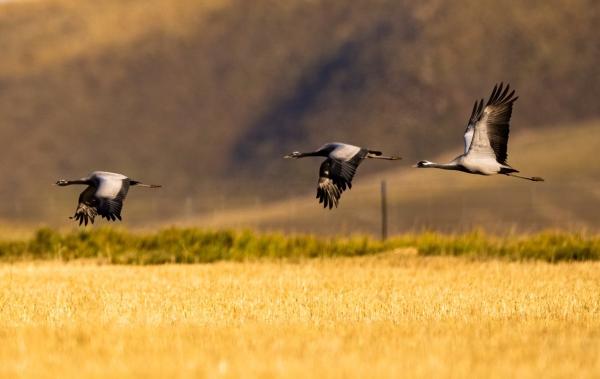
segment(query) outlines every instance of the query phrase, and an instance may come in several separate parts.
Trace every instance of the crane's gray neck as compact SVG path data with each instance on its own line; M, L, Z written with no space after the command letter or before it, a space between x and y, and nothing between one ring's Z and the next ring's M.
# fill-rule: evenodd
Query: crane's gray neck
M67 180L64 185L83 185L90 184L91 182L90 180L86 179L79 179L75 180Z
M314 152L301 153L301 157L319 156L325 156L328 154L322 151L312 151Z
M319 150L318 151L308 152L303 153L299 152L294 152L290 154L285 156L284 158L296 158L296 159L305 157L320 156L326 156L329 154L323 151Z
M460 166L457 164L453 162L449 163L435 163L433 161L431 167L434 168L449 170L460 170Z
M420 161L417 165L416 167L421 168L433 168L449 170L459 170L459 171L463 170L463 167L456 162L454 161L447 163L439 163L427 161Z
M60 186L77 185L92 185L93 181L89 179L79 179L75 180L58 180L56 184Z

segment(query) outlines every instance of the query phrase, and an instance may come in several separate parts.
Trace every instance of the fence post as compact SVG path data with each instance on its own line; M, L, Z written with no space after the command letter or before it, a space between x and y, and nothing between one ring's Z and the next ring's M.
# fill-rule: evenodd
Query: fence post
M387 196L386 181L382 179L381 184L381 238L383 242L387 239L388 231L387 208Z

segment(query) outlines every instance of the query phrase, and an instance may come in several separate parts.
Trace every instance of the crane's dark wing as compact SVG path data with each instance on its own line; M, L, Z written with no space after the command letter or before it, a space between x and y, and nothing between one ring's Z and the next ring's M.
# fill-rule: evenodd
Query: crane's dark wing
M328 158L320 165L319 177L316 197L319 199L319 203L322 203L325 208L329 207L330 210L334 205L337 207L340 197L346 186L341 187L343 181L337 180L332 174L331 167L332 159Z
M505 89L502 83L495 86L485 107L482 112L476 116L473 139L469 149L468 154L479 155L487 155L494 154L496 160L501 164L506 164L507 154L507 147L509 135L509 124L512 112L513 103L519 98L514 96L515 91L509 92L510 87L508 84Z
M346 186L351 189L352 185L352 181L357 169L361 162L365 159L368 154L368 149L360 149L353 157L345 161L333 158L329 158L330 162L330 167L331 175L334 180L340 184L342 189L345 190Z
M334 206L337 207L342 193L347 189L352 188L352 181L358 166L364 160L368 153L367 149L362 149L349 160L345 161L332 158L328 158L321 164L319 174L319 179L317 191L317 197L324 207L330 209Z
M114 221L117 219L121 220L121 211L123 206L123 202L128 192L129 186L129 179L118 179L120 182L120 188L116 194L112 196L118 183L107 183L104 189L101 183L95 195L98 201L97 212L100 216L110 221ZM105 192L108 186L113 192ZM106 194L108 196L99 196L102 194Z
M94 223L94 217L98 214L96 207L98 202L95 197L96 187L92 186L89 186L80 194L78 204L75 213L71 218L79 221L79 225L83 224L87 226L88 222Z

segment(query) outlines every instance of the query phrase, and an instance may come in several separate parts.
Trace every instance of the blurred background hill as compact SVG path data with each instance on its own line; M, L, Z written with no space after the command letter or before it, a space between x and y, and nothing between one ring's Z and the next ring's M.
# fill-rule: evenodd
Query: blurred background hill
M181 222L218 226L242 226L300 231L376 232L380 179L389 180L392 232L421 228L452 230L481 225L492 229L564 227L597 230L600 226L600 165L596 155L600 145L600 30L600 7L593 0L507 1L357 1L133 0L79 1L51 0L0 2L0 140L3 146L0 162L0 217L3 223L44 223L64 227L75 207L79 188L60 189L50 186L58 178L77 178L97 169L122 172L134 178L166 186L159 191L132 190L124 209L126 225ZM528 174L546 177L547 183L530 183L504 177L488 178L451 173L409 169L419 159L451 159L462 151L462 133L474 100L488 95L495 82L510 82L520 97L513 112L509 162ZM401 163L368 162L358 171L356 186L342 198L340 210L325 213L313 199L319 160L285 161L280 157L293 150L311 150L328 141L343 141L403 155Z

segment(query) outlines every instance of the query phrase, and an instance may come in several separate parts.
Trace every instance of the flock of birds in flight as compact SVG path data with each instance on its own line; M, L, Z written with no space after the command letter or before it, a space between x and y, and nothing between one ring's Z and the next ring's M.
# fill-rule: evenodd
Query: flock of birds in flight
M475 102L464 135L464 152L450 162L441 164L425 160L420 161L413 167L422 168L434 168L460 171L472 174L487 175L501 174L532 181L544 181L539 177L528 177L517 175L518 171L507 164L507 148L509 133L509 123L514 102L518 99L514 90L509 93L510 85L504 87L502 83L495 86L485 106L483 99ZM396 156L384 156L382 152L342 143L329 143L314 151L303 153L294 151L283 158L326 157L320 166L317 193L317 197L325 208L337 207L341 196L344 191L351 188L353 178L359 165L366 159L401 160ZM130 186L157 188L161 185L149 185L129 178L121 174L101 171L95 171L89 177L77 180L60 180L55 183L60 186L77 185L88 185L80 195L75 214L71 218L85 225L92 223L97 215L110 221L121 220L121 210Z

